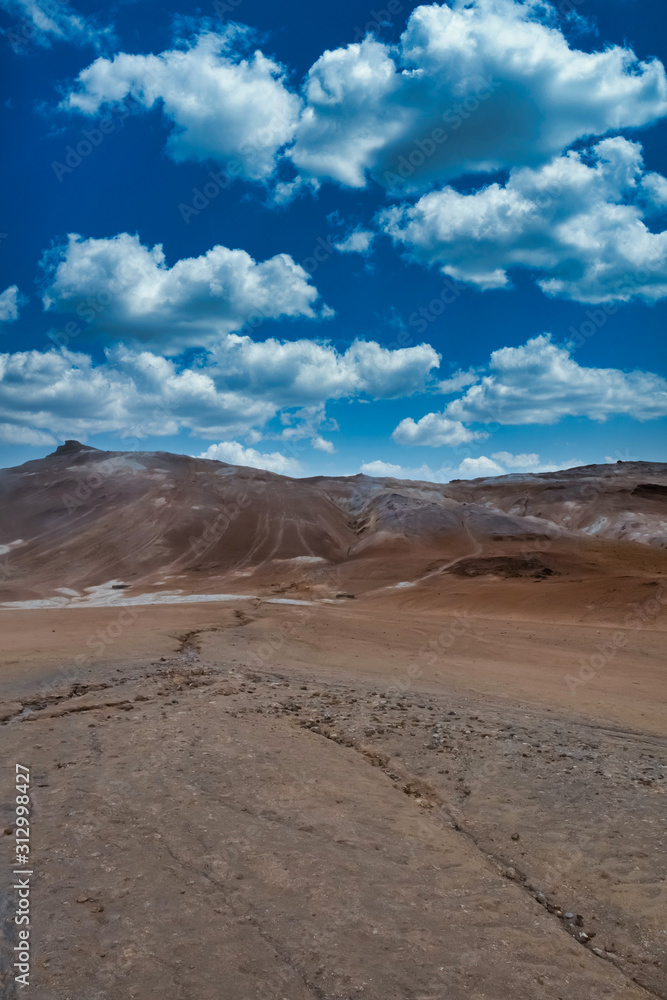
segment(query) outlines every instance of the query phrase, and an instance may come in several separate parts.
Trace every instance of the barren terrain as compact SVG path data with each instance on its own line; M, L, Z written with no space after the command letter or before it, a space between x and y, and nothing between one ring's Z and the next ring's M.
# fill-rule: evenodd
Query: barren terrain
M665 466L622 467L443 486L374 480L293 481L250 470L201 472L204 500L213 507L210 482L229 484L229 497L263 492L196 546L216 512L180 531L179 511L202 506L202 497L181 489L180 472L158 485L167 502L154 506L154 470L168 461L136 456L143 469L107 477L71 513L62 509L62 494L75 495L81 481L62 462L87 467L92 451L72 463L71 452L3 474L5 550L0 673L3 845L13 851L13 763L27 764L32 772L33 931L31 991L42 1000L114 998L296 998L398 1000L633 1000L667 996L665 614L664 498ZM13 893L9 879L2 888L4 997L14 997L8 958L14 943Z

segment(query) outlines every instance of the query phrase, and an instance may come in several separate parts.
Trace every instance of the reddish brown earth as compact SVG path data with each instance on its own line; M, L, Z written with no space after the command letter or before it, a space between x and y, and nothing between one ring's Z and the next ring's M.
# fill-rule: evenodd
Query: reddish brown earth
M365 478L300 480L169 455L108 455L71 444L47 459L0 473L2 569L0 681L1 841L7 874L14 846L12 805L15 761L32 768L32 987L35 996L52 1000L99 998L395 1000L629 1000L667 996L665 616L665 466L634 463L441 486ZM0 997L14 997L7 959L15 940L10 876L0 888L4 966ZM209 603L145 603L165 591L177 602L191 595L244 594L249 597Z
M567 595L582 582L604 601L611 580L623 580L624 598L643 598L642 584L664 573L667 544L667 465L645 463L619 463L538 475L516 475L444 485L365 477L293 479L258 470L163 453L109 453L70 442L46 458L0 472L0 601L65 599L61 587L84 594L87 587L126 586L129 596L163 588L188 593L297 594L303 597L333 597L344 588L363 593L402 583L424 580L419 598L442 606L440 598L473 577L526 578L555 587L554 613L572 601L556 585L567 581Z

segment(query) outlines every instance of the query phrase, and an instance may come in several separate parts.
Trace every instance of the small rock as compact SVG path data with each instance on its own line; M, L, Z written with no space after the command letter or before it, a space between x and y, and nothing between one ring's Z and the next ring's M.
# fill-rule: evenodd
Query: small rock
M573 914L575 913L568 912L564 913L564 919L567 920L573 920L575 915Z
M79 903L84 903L89 901L90 897L89 896L85 894L81 894L76 898L76 902Z
M577 938L581 943L585 943L589 941L590 937L589 936L586 932L581 931L577 936Z
M515 833L511 835L511 838L513 841L517 841L521 838L520 837L519 833Z
M581 927L582 927L584 922L583 917L581 914L577 914L574 921L576 926Z

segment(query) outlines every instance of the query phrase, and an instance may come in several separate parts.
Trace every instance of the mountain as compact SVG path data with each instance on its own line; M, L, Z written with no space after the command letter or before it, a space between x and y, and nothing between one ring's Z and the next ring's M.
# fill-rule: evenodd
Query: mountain
M507 603L525 602L527 611L536 614L549 595L569 614L582 613L581 595L595 592L594 607L613 607L616 593L640 599L663 580L667 557L667 464L632 462L442 484L367 477L295 479L260 470L162 452L105 452L70 440L49 456L0 472L0 601L127 601L144 594L241 594L311 600L349 593L451 608L470 604L500 613Z

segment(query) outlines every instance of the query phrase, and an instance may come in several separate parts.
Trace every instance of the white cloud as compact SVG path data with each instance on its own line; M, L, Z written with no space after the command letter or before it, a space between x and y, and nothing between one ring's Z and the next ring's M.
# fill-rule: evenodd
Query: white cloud
M503 475L505 471L499 463L485 456L480 456L475 458L469 457L463 459L459 466L458 471L460 478L479 478Z
M0 423L0 441L4 443L19 445L26 445L40 447L53 445L57 444L57 438L50 434L44 431L35 430L29 427L20 426L14 423Z
M527 454L513 455L507 452L494 453L490 458L484 455L476 457L469 457L462 460L455 472L454 478L468 479L501 476L518 473L533 474L538 474L573 468L582 465L581 461L576 459L563 462L541 462L539 454Z
M617 369L585 368L576 363L565 348L555 345L547 334L530 339L524 346L502 348L493 352L489 364L490 374L486 375L459 399L452 402L445 409L446 417L452 421L509 424L552 424L567 416L582 416L601 422L612 416L624 414L639 420L653 419L667 414L667 381L656 374L640 371L624 372ZM441 414L429 414L436 420Z
M653 373L639 371L625 372L618 369L586 368L574 361L567 348L558 346L545 334L531 339L523 346L501 348L491 353L487 372L459 398L449 403L442 412L429 412L419 420L404 418L393 431L392 437L397 443L408 446L451 447L490 436L484 432L471 429L468 425L496 423L502 425L553 424L568 416L583 417L599 421L618 415L626 415L638 420L647 420L667 416L667 380ZM497 465L522 471L547 471L555 466L539 467L539 455L528 453L516 455L503 451L483 458L487 468ZM461 470L467 474L471 468Z
M329 344L311 340L279 341L273 338L260 342L247 336L229 335L212 349L209 369L220 373L228 387L251 392L259 398L270 397L285 406L308 406L322 401L364 394L374 398L397 398L411 395L426 388L431 370L438 367L440 357L428 343L402 349L390 350L372 341L355 341L342 353Z
M394 240L408 247L414 258L428 264L438 264L444 273L482 289L508 287L513 268L528 268L537 273L539 286L548 294L588 303L610 303L640 297L651 302L667 296L667 232L652 233L644 220L667 207L667 181L658 175L644 172L640 145L618 137L601 141L590 154L570 152L537 170L526 168L513 170L506 185L491 184L471 194L462 194L450 187L424 195L416 204L391 207L380 214L381 225Z
M265 181L274 171L278 150L293 137L300 108L300 99L286 88L282 67L258 51L243 59L238 49L246 47L245 34L236 26L231 26L224 34L202 33L191 46L164 51L158 55L117 54L112 60L100 58L79 74L76 87L65 100L63 107L90 115L96 114L103 105L122 101L128 96L148 110L160 101L164 117L174 125L166 146L173 160L211 160L228 165L228 172L252 181Z
M49 47L52 41L63 41L82 45L89 44L97 47L113 39L113 31L109 28L101 28L92 20L84 17L63 0L0 0L0 6L15 18L19 18L20 22L12 27L3 31L16 51L20 51L26 42L33 42L44 47Z
M537 468L540 463L540 458L538 454L534 453L523 453L515 455L506 451L502 451L493 454L491 458L507 467L512 469L516 468L524 471L530 469Z
M257 327L263 320L284 317L319 318L330 314L330 310L318 304L318 291L309 283L309 274L288 255L280 254L258 264L247 252L216 246L199 257L181 259L169 268L160 244L150 249L140 243L139 236L122 233L112 238L86 239L71 233L65 246L45 254L44 265L49 283L44 295L45 309L77 313L84 323L116 338L135 339L157 347L165 353L178 353L190 346L207 346L248 323Z
M279 452L267 453L261 453L252 448L247 448L236 441L227 441L212 445L197 457L201 458L218 460L232 465L256 468L270 471L284 475L294 475L301 471L300 464Z
M469 385L477 381L478 377L478 371L471 369L467 371L458 371L448 379L440 381L436 390L444 395L449 395L459 391Z
M345 253L358 253L362 255L368 255L372 249L372 245L375 239L375 233L365 229L358 227L339 242L335 244L336 249Z
M233 334L223 338L214 351L189 368L149 351L137 351L120 344L108 350L105 363L95 364L90 356L65 349L0 354L0 422L37 432L79 438L102 432L138 437L172 435L184 431L201 438L229 440L257 432L280 414L285 428L278 436L286 440L310 439L316 449L332 452L333 446L320 433L337 429L334 421L326 420L325 405L328 399L355 398L364 395L389 399L423 390L432 368L438 366L438 355L428 344L392 352L373 342L355 342L342 354L330 345L307 340L284 342L273 339L261 342Z
M393 48L368 37L361 43L323 53L310 70L305 85L306 104L290 156L303 175L363 188L369 175L385 187L419 189L468 173L543 164L580 138L599 135L621 128L643 126L667 113L667 81L660 61L638 62L632 50L614 45L593 54L572 49L555 22L548 24L548 5L536 0L455 0L450 4L420 6L412 12L398 46Z
M352 187L365 187L370 176L386 188L419 191L469 173L544 164L579 139L651 123L667 113L667 77L660 61L639 61L630 49L615 45L593 54L571 48L542 0L451 0L450 4L420 6L413 10L398 46L385 45L369 35L361 42L324 52L307 72L302 99L287 86L284 68L258 51L246 55L252 33L234 24L222 33L202 32L194 41L152 56L119 53L112 59L99 59L81 72L63 107L88 114L97 113L102 105L133 98L140 107L149 108L161 101L165 118L173 125L167 148L174 159L212 160L234 166L235 173L251 181L268 181L282 157L289 156L300 177L278 181L275 194L281 204L324 178Z
M375 461L364 463L360 466L360 472L366 475L380 477L397 477L402 471L402 467L395 464L385 462L381 460L375 460Z
M0 295L0 323L10 323L16 321L19 317L19 308L25 301L19 292L18 286L12 285L5 289Z
M368 462L360 466L360 473L373 477L402 479L435 482L444 482L449 480L442 478L442 472L448 477L450 470L434 471L430 466L424 465L419 468L408 468L400 465L379 460Z
M392 436L397 443L410 446L428 446L432 447L455 446L489 436L485 433L472 431L464 426L460 421L450 419L442 413L428 413L416 423L413 418L404 418L393 431Z
M250 395L217 387L212 377L204 371L189 369L180 370L169 360L146 353L133 355L119 350L108 363L97 365L85 354L51 350L47 352L32 351L0 355L0 422L66 437L85 437L94 433L113 432L135 437L174 435L182 429L206 438L242 435L254 426L261 426L275 415L277 407L268 400L259 400Z
M323 53L310 70L305 85L306 106L299 125L296 143L290 155L297 167L307 175L332 179L351 187L365 187L367 170L387 144L399 138L404 128L402 120L411 116L399 107L386 109L390 99L400 86L401 78L386 46L369 37L361 43Z
M311 446L316 447L314 442L318 440L325 442L320 436L321 430L338 431L337 421L327 418L325 402L312 402L308 405L302 406L296 409L292 408L283 410L280 414L280 422L283 428L278 434L268 433L262 436L290 442L293 448L295 442L300 442L307 438L311 438ZM320 448L316 450L327 450Z
M538 455L514 455L505 452L494 454L491 458L484 455L464 458L458 466L445 466L435 469L425 464L418 468L411 468L378 460L362 464L359 471L370 476L422 481L438 483L447 483L455 479L472 479L507 475L509 471L515 472L536 473L547 472L575 467L582 464L577 460L562 463L552 462L541 463Z
M316 450L331 454L335 453L335 448L333 442L318 435L311 440L311 446Z

